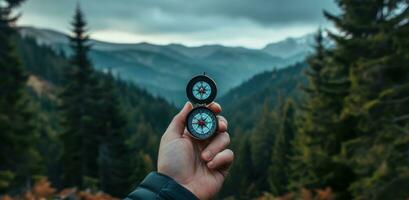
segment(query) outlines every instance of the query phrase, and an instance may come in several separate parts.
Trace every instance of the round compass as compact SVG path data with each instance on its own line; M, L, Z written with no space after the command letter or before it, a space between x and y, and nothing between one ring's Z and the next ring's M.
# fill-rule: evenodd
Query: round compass
M201 106L195 108L188 114L187 119L187 129L188 131L194 138L202 140L206 139L210 137L217 131L218 125L218 121L215 114L208 108L206 107Z
M205 75L199 75L190 80L186 88L186 92L189 99L191 101L194 103L201 104L208 104L212 102L215 99L217 92L216 84L215 83L212 79Z

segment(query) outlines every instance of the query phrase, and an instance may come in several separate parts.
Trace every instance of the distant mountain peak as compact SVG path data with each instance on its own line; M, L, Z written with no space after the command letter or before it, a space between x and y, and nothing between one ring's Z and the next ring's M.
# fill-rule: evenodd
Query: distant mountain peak
M263 48L263 51L273 56L278 56L283 58L286 59L297 56L297 55L301 55L301 57L305 57L305 55L307 55L313 51L312 46L314 43L314 34L312 33L308 34L301 37L291 37L287 38L284 40L268 44Z

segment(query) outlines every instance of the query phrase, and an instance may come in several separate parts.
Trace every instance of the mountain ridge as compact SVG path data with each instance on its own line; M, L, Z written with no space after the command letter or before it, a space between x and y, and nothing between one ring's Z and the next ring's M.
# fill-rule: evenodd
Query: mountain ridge
M113 43L96 40L91 39L92 48L89 54L96 70L105 71L111 70L117 76L125 80L135 83L140 87L145 89L150 93L154 95L163 97L173 103L180 105L187 100L184 93L185 86L191 77L204 72L213 77L219 85L219 96L222 96L235 87L259 73L270 70L283 68L298 61L303 60L307 55L306 51L297 50L298 55L287 54L287 58L283 58L285 53L276 51L276 53L271 51L271 45L283 45L278 42L270 44L270 48L266 49L268 45L262 49L250 49L243 47L228 47L216 44L191 47L180 44L157 45L144 42L140 43ZM45 45L50 46L57 51L63 51L70 56L70 51L68 36L65 34L54 30L31 27L19 27L20 34L25 37L32 37L36 39L38 43ZM306 47L301 45L301 49Z

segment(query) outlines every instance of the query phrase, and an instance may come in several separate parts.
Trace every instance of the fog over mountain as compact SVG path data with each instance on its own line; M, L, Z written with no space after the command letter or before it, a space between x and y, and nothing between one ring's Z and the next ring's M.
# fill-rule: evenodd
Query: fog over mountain
M296 62L304 60L311 50L313 38L312 33L299 38L289 38L282 41L269 44L264 48L260 49L252 49L240 47L228 47L220 45L210 45L190 47L179 44L159 45L147 43L123 44L111 43L95 40L91 40L92 48L90 55L95 68L102 71L111 70L114 74L122 79L128 80L145 89L152 94L164 97L168 100L178 105L182 103L186 100L185 93L185 85L194 75L201 74L205 72L214 78L218 84L219 90L219 97L223 95L229 90L247 80L256 74L276 68L282 68ZM23 36L27 36L36 38L38 43L51 46L58 51L62 50L69 55L70 51L67 35L57 31L46 29L42 29L31 27L21 27L20 32Z

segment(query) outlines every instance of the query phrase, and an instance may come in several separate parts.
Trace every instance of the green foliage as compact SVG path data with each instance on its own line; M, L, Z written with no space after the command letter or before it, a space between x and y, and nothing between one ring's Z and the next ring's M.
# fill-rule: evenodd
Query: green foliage
M87 54L89 49L88 42L88 37L85 32L86 24L81 11L78 6L72 23L73 29L73 35L70 39L72 48L74 53L71 59L71 66L67 71L67 80L61 96L62 100L61 110L62 114L62 125L63 129L62 139L64 147L64 152L62 156L62 160L64 168L63 180L65 186L76 186L83 187L83 182L82 177L98 178L98 165L97 161L100 139L101 121L98 121L98 111L102 109L100 102L101 92L100 83L92 67ZM74 177L72 174L78 174Z
M119 197L125 196L130 190L131 181L129 177L133 170L134 166L129 164L129 161L133 158L129 148L126 144L126 125L127 123L126 118L121 107L117 92L115 89L115 82L112 75L108 74L104 80L101 89L102 94L99 100L100 108L96 123L98 123L99 131L101 138L99 153L99 177L101 188L104 191L112 195Z
M322 32L318 31L316 38L315 54L309 58L309 69L305 72L309 79L309 85L304 90L306 94L302 107L298 133L294 147L296 153L292 166L294 173L292 176L291 187L295 189L306 188L310 189L331 187L339 196L339 198L347 198L348 194L347 190L353 174L348 173L348 169L336 160L336 156L339 155L342 143L349 137L348 126L339 119L343 108L343 100L348 93L349 82L347 78L347 73L344 73L345 69L341 66L334 64L332 60L328 57L329 52L324 48ZM341 197L343 195L347 196Z
M0 176L1 188L3 190L9 187L16 188L16 186L31 182L31 177L37 173L39 159L38 154L34 147L37 139L37 134L36 119L34 113L36 109L29 97L25 86L27 78L26 72L21 63L15 51L15 45L12 41L16 34L14 24L18 18L11 14L14 8L18 6L21 1L7 1L8 5L4 6L0 6L0 94L0 128L1 132L0 137L0 158L1 162L0 169L2 176Z
M266 102L263 109L263 112L260 117L259 121L251 133L250 140L251 145L250 150L251 159L253 166L257 166L257 170L252 172L252 179L258 191L268 191L269 187L267 179L268 175L268 169L271 164L271 160L273 145L275 142L275 135L278 131L277 117L275 113L270 110L269 106Z
M357 136L343 145L343 154L339 157L352 168L359 177L350 187L355 199L383 199L391 192L395 198L409 196L409 192L401 187L392 187L397 183L404 185L409 183L407 178L409 169L407 155L407 149L409 149L408 128L409 121L407 117L409 101L407 100L409 95L408 46L408 28L407 17L409 10L403 5L407 5L407 1L363 1L361 5L351 1L341 0L337 2L342 10L342 15L337 16L326 13L327 17L345 34L337 34L331 33L331 37L336 41L337 46L334 50L334 60L339 64L348 65L351 83L350 93L345 102L341 120L346 121L353 121L351 132Z
M232 134L235 134L236 130L250 131L256 124L259 116L263 111L263 105L267 100L270 105L278 105L281 97L285 99L287 98L291 98L296 102L302 99L302 95L299 91L299 86L305 84L307 80L301 72L305 69L307 65L305 62L300 62L282 69L264 72L255 76L229 92L219 100L223 107L224 113L223 113L229 120L229 128Z
M15 174L11 171L0 171L0 191L4 190L9 188L11 184L12 183L15 176Z
M274 146L272 152L272 163L269 168L269 172L268 176L272 194L276 196L280 196L285 194L289 192L288 187L290 178L292 174L291 167L292 159L294 155L293 146L293 141L296 133L295 118L295 109L292 101L287 101L282 108L282 112L280 112L281 119L279 126L279 130L275 137L275 141Z
M47 46L43 45L38 45L36 39L28 37L24 38L18 37L16 41L17 47L18 52L21 57L22 63L27 69L30 73L35 75L54 84L58 85L63 84L64 79L67 68L71 66L70 65L65 57L57 55L53 49Z

